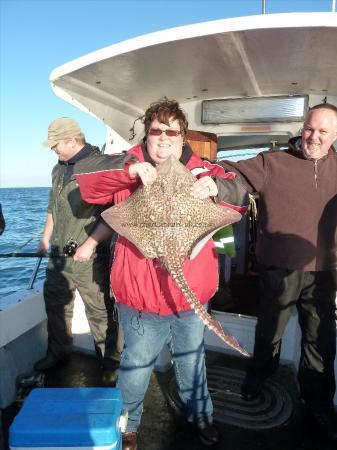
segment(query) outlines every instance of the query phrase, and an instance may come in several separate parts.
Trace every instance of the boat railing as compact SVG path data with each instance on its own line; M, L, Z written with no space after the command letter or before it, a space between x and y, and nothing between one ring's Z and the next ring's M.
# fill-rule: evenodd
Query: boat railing
M49 256L48 254L36 253L32 253L26 252L24 253L15 251L15 252L0 254L0 258L10 258L14 257L25 258L37 258L30 280L26 289L30 290L31 288L32 290L41 264L42 258L46 257L50 257Z
M29 290L33 289L34 284L36 280L37 275L40 267L43 256L39 256L37 260L33 269L33 271L28 285L27 288Z

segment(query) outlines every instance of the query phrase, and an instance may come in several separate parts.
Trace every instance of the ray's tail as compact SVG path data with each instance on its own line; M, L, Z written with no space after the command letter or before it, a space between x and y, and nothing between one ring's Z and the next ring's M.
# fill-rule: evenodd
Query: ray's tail
M250 355L239 343L234 336L230 335L227 331L223 329L219 321L215 320L206 310L197 299L187 282L181 268L181 263L178 258L172 257L173 261L165 257L165 266L171 276L183 294L190 305L207 327L211 330L229 346L237 351L241 354L248 357Z

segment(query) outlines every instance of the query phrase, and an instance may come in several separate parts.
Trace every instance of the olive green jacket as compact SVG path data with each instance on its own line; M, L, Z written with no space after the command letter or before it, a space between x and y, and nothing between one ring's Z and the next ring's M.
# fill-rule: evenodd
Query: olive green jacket
M49 199L48 212L52 214L53 222L53 234L51 240L51 245L52 253L63 254L63 249L69 240L74 240L80 245L85 241L92 232L95 227L100 214L104 207L96 205L89 204L82 200L76 180L72 176L64 185L63 178L68 164L59 162L53 169L52 174L52 188ZM82 167L88 167L97 164L97 160L105 157L97 152L92 146L89 154L76 162L74 165L73 173L80 172ZM66 258L70 260L73 258Z

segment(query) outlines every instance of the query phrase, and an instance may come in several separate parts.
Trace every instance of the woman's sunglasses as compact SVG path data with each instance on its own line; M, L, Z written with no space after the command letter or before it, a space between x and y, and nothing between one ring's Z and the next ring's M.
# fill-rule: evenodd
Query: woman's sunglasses
M163 130L152 128L151 127L148 134L154 136L159 136L163 133L164 133L169 137L176 137L182 133L180 131L171 129Z

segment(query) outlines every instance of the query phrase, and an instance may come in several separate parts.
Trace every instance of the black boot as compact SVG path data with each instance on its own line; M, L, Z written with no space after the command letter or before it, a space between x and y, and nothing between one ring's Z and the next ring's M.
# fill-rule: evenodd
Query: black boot
M323 410L325 409L310 410L310 415L314 423L318 430L325 438L334 443L337 444L337 418L334 411L331 407L330 409Z
M58 356L53 354L52 352L48 351L45 357L36 362L34 366L34 369L38 371L45 371L54 367L62 365L66 365L69 361L69 355L62 355Z
M108 386L115 387L116 385L117 380L118 376L118 368L114 370L107 369L103 369L102 376L102 383L104 386Z
M117 381L119 370L119 361L108 360L104 358L102 364L102 383L104 386L108 386L115 387Z
M264 381L264 379L258 375L252 372L251 372L246 375L246 376L242 385L241 390L241 394L243 399L247 401L252 401L258 398L261 394Z

